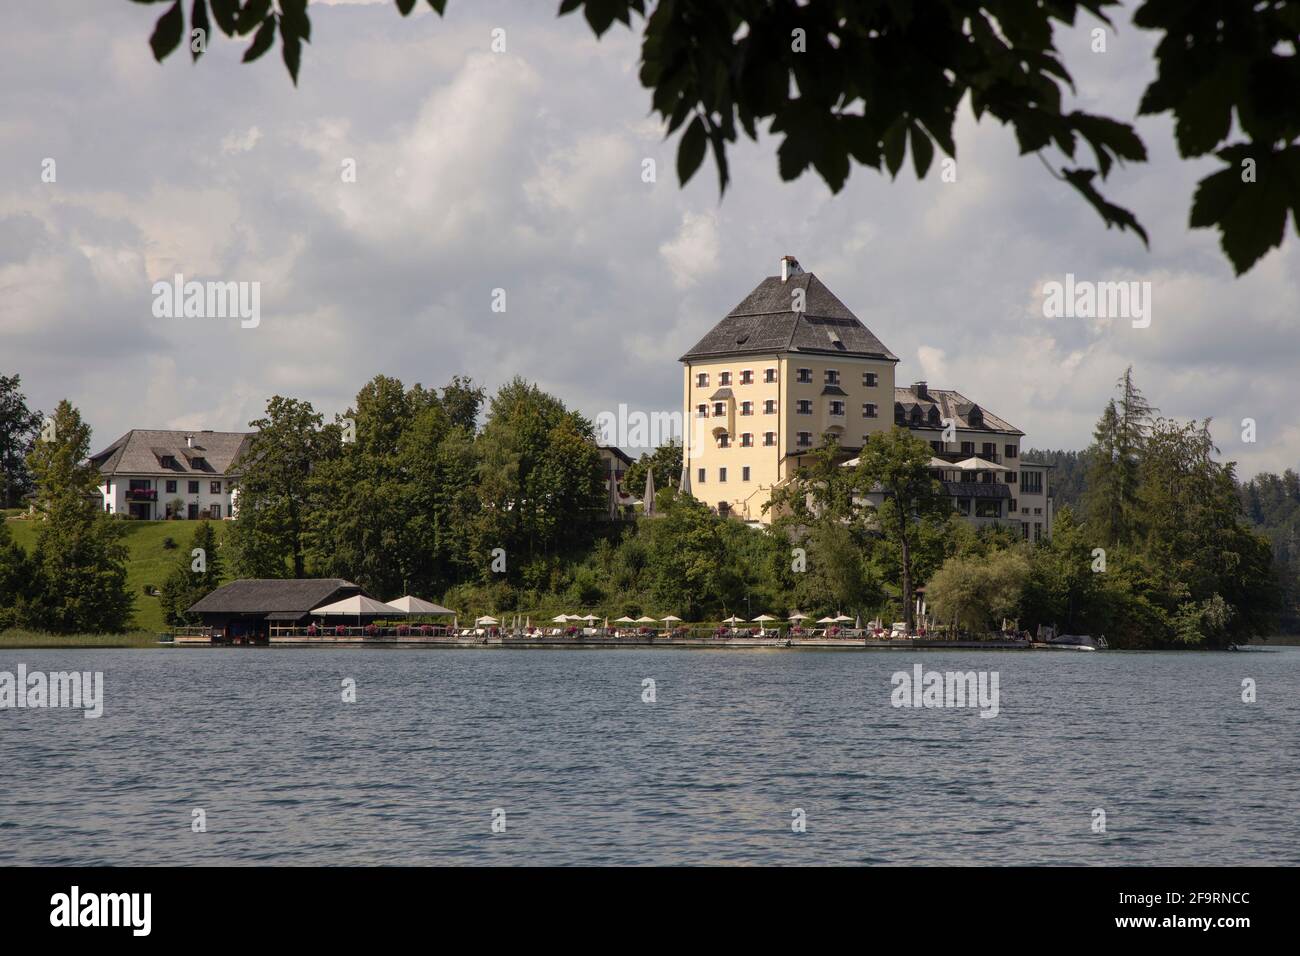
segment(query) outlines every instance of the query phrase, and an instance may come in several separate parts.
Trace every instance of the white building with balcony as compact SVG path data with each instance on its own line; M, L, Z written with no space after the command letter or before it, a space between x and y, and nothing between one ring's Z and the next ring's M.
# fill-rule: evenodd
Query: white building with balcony
M215 518L223 519L235 516L237 477L233 467L254 434L245 432L179 431L134 429L89 459L101 475L100 491L105 512L146 520Z

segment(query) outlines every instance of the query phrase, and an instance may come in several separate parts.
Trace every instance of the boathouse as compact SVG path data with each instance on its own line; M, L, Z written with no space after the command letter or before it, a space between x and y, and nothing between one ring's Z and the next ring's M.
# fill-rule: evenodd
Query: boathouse
M210 629L213 641L219 643L267 643L271 625L296 625L308 623L312 610L356 595L368 596L359 585L337 578L313 579L241 579L217 588L188 609L189 613L199 617L203 626Z

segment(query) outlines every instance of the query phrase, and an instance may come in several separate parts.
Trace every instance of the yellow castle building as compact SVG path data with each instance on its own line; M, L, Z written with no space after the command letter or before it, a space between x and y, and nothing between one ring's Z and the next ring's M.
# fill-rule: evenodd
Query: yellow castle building
M953 390L929 388L925 381L900 388L894 380L899 359L813 274L803 270L793 256L785 256L776 275L767 277L680 359L684 367L683 468L679 487L719 512L756 524L768 524L771 517L763 508L774 486L792 477L827 436L833 436L848 460L874 434L900 424L931 444L935 477L942 481L957 510L976 524L1018 524L1024 538L1036 540L1050 533L1052 507L1047 485L1049 466L1020 459L1022 431Z

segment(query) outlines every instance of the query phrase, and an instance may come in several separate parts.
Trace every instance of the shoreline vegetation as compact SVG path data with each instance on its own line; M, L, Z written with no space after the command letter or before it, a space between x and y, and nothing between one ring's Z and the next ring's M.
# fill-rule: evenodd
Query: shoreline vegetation
M1048 536L1032 542L1006 525L973 526L955 510L932 473L930 446L902 427L871 434L847 468L848 453L829 436L797 474L774 489L771 526L751 527L674 488L682 466L682 445L670 441L628 468L622 486L629 494L655 483L654 512L629 513L607 488L608 469L592 422L526 380L510 380L491 397L462 377L438 390L376 375L332 423L305 401L274 395L237 467L240 509L235 520L146 523L105 514L94 504L100 475L89 463L90 429L66 399L49 419L51 439L33 438L26 460L34 516L0 522L0 627L61 647L45 634L96 635L87 646L140 645L169 627L199 624L187 609L229 579L341 577L378 598L415 593L458 611L462 620L535 614L534 624L579 607L602 619L754 620L757 614L888 622L992 637L1011 620L1017 632L1104 636L1111 649L1220 648L1295 629L1300 617L1300 577L1292 540L1300 530L1300 478L1292 472L1243 485L1213 444L1207 423L1161 418L1127 371L1099 421L1084 461L1078 506L1058 508Z
M56 649L129 649L150 648L168 646L158 643L158 633L138 630L119 633L89 633L61 634L29 631L21 629L12 629L0 633L0 651L13 650Z
M55 634L14 629L0 632L0 651L82 649L175 649L178 645L160 641L157 632L133 631L116 634ZM833 650L860 649L905 651L915 649L911 641L897 639L886 646L875 644L868 647L831 639L822 644L810 640L787 647L776 644L760 645L742 638L730 643L726 641L711 642L706 645L671 643L660 637L654 643L634 642L621 645L613 640L593 641L577 637L567 641L551 641L543 649L650 649L696 649ZM1242 646L1254 648L1283 647L1300 647L1300 634L1281 634L1255 638ZM952 651L1006 649L998 638L953 641ZM367 647L365 643L342 643L335 645L292 644L278 649L312 649L317 646L354 649ZM460 648L465 645L408 644L405 649L435 649ZM1195 647L1159 648L1174 651L1222 651L1226 648ZM487 649L510 648L510 642L472 645ZM943 650L942 641L937 639L924 644L924 650ZM375 641L373 646L384 649L403 646ZM971 645L988 643L988 649ZM1152 648L1128 648L1147 651Z

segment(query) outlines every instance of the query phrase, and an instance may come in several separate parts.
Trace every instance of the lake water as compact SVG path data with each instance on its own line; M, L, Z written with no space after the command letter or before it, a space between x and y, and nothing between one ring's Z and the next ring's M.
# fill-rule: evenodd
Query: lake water
M1300 864L1300 647L1232 653L918 652L687 650L302 650L240 649L0 652L0 670L103 671L105 704L99 720L72 710L0 710L0 863L7 864L1193 864ZM918 663L927 669L998 672L1000 713L987 720L976 710L891 707L891 675ZM1241 702L1244 678L1257 682L1257 702ZM1106 833L1093 833L1094 807L1106 812ZM342 702L343 680L356 681L356 702ZM655 680L655 703L642 702L645 678ZM195 808L204 810L207 832L192 831ZM805 813L806 832L791 831L794 810ZM493 810L504 810L505 832L493 832Z

